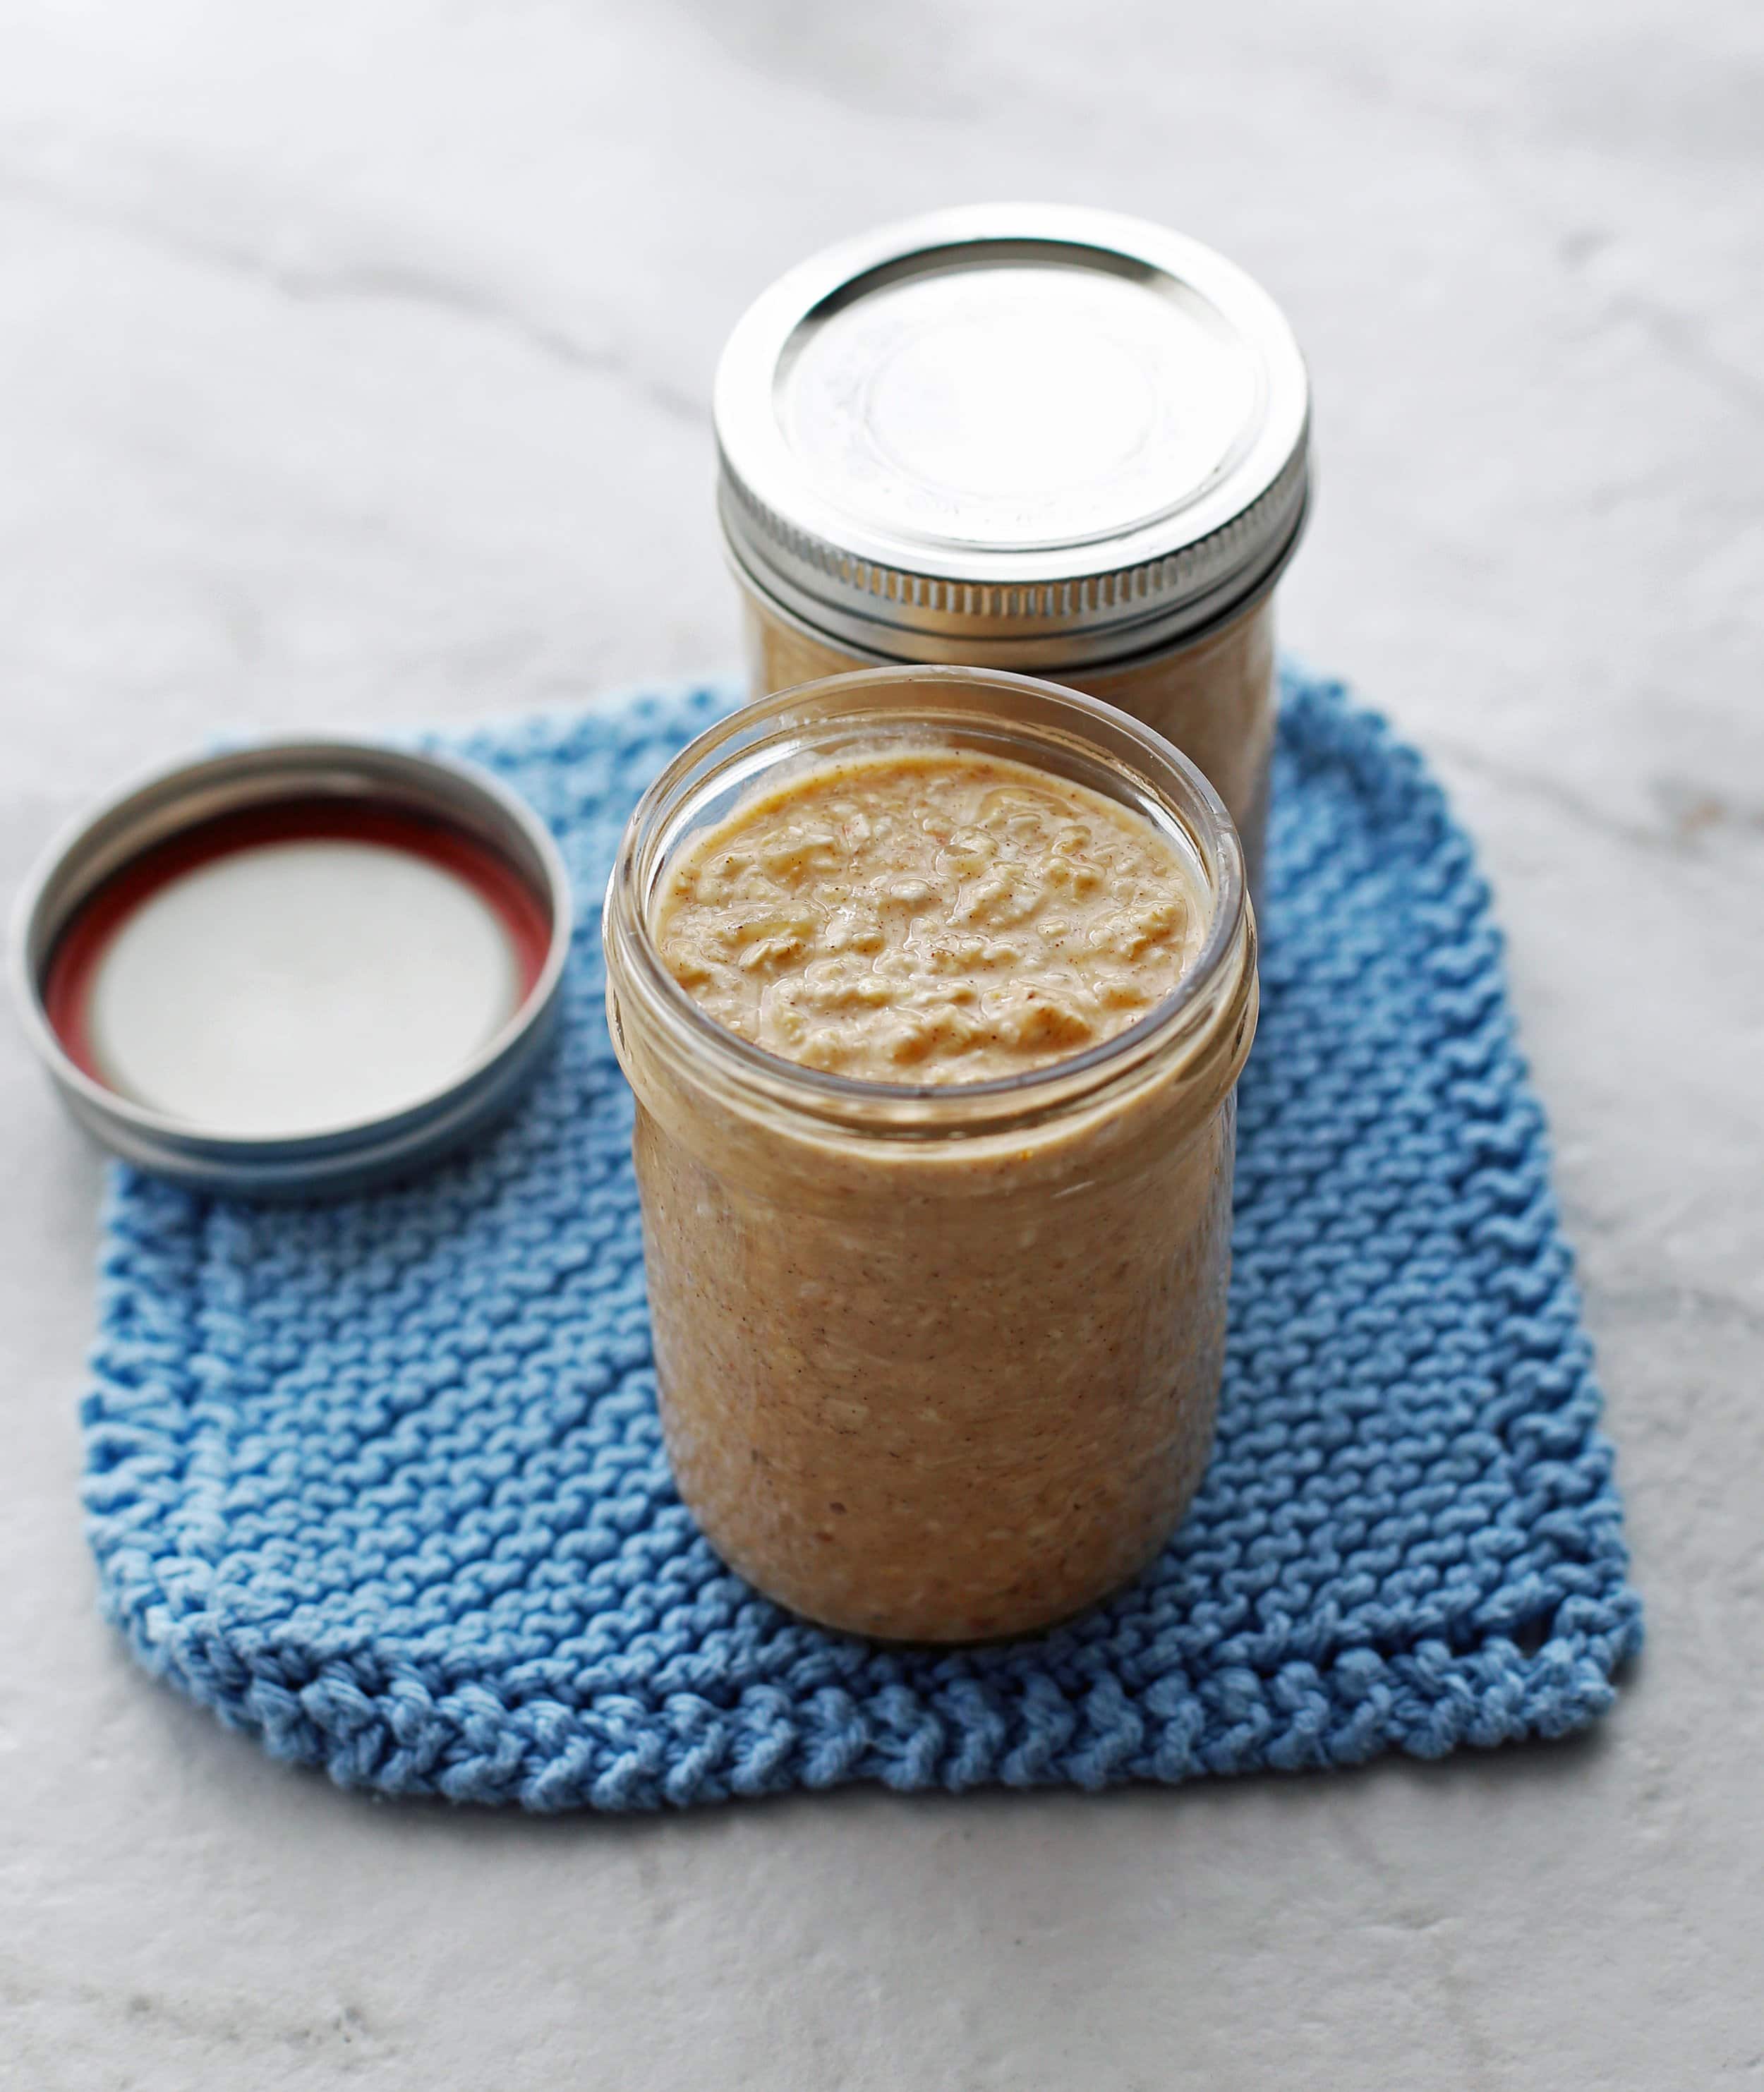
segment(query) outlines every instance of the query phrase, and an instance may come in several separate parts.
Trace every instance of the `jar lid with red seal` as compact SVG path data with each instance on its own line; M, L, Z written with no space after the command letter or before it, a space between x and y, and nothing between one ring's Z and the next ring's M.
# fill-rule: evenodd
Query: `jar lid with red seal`
M306 1197L352 1192L409 1174L454 1150L512 1107L555 1031L573 919L567 874L555 843L538 815L489 773L463 762L365 741L312 738L262 743L172 766L138 780L79 820L50 846L19 901L11 953L15 990L31 1040L72 1114L102 1142L135 1165L192 1188L246 1197Z

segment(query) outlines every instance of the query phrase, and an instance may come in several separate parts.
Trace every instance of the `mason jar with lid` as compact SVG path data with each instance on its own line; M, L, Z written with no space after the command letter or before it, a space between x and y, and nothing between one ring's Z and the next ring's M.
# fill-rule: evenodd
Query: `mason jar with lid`
M948 210L888 227L830 249L791 270L756 300L735 328L719 365L715 398L722 528L746 600L747 648L754 694L888 661L968 663L1055 677L1137 715L1194 759L1221 795L1241 834L1256 884L1265 823L1274 703L1273 588L1299 538L1308 499L1308 382L1292 331L1272 298L1239 268L1198 242L1146 222L1087 209L1001 205Z
M662 1424L681 1494L720 1554L770 1596L832 1627L890 1638L958 1642L1035 1630L1102 1598L1148 1566L1184 1512L1208 1461L1225 1345L1237 1082L1258 1012L1255 934L1238 840L1219 799L1191 763L1132 720L1078 694L1007 673L911 668L845 675L755 703L702 735L650 787L628 826L603 914L611 1034L638 1102L634 1141ZM658 926L676 872L745 808L841 763L930 750L1031 770L1117 806L1167 842L1194 907L1192 955L1171 992L1100 1044L995 1079L936 1083L862 1079L779 1056L716 1021L671 968Z

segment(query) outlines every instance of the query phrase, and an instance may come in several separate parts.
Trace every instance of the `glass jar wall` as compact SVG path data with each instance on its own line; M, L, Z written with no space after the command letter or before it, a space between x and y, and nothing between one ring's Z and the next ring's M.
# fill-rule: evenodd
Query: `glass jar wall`
M846 676L771 698L714 728L664 773L634 814L609 889L604 919L612 1033L638 1101L634 1140L664 1430L681 1494L724 1558L779 1601L828 1625L884 1637L949 1642L1027 1632L1071 1614L1131 1579L1158 1553L1193 1495L1209 1452L1225 1337L1236 1084L1256 1012L1254 931L1237 837L1218 798L1192 766L1131 720L1077 694L1003 673L910 668ZM791 768L893 743L992 752L1101 793L1152 823L1179 850L1206 913L1198 955L1171 996L1091 1051L1000 1080L932 1087L850 1079L774 1057L714 1022L669 974L655 941L655 902L670 867L698 832Z

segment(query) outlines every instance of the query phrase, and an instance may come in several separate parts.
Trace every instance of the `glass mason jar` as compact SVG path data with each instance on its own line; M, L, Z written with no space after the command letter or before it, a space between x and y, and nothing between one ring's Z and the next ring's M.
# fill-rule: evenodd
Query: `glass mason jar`
M1300 536L1308 497L1308 385L1292 331L1271 298L1236 266L1196 242L1139 220L1082 210L1013 205L947 211L880 230L811 257L764 292L736 326L720 361L716 387L721 525L745 603L749 667L755 694L871 664L956 662L1051 676L1132 713L1190 754L1214 784L1239 827L1256 884L1265 822L1274 705L1273 589Z
M834 1627L892 1639L953 1642L1026 1632L1069 1616L1129 1580L1157 1555L1190 1502L1209 1454L1226 1329L1236 1084L1258 1011L1254 931L1237 836L1218 797L1190 762L1134 720L1079 694L999 672L908 668L846 675L766 698L707 731L665 770L635 809L610 882L603 920L611 1035L638 1102L633 1141L664 1433L681 1494L722 1557L781 1604ZM752 791L815 763L902 742L989 752L1087 785L1152 820L1177 848L1206 912L1203 949L1174 994L1121 1034L1070 1059L984 1083L914 1086L854 1079L777 1058L716 1023L666 970L651 921L667 870L689 839Z

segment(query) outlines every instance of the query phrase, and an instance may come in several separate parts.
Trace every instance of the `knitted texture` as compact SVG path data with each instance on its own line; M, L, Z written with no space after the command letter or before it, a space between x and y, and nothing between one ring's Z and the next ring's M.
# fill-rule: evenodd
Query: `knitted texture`
M1045 1637L956 1653L883 1649L793 1620L721 1566L674 1494L659 1435L629 1143L632 1109L603 1028L596 897L641 785L729 700L711 690L484 732L455 745L525 793L554 827L583 903L561 1048L515 1120L474 1152L407 1187L340 1204L262 1208L190 1195L119 1167L107 1206L95 1386L85 1405L86 1499L105 1607L145 1665L287 1759L324 1767L345 1786L534 1808L622 1810L871 1779L901 1788L1107 1783L1338 1764L1571 1731L1602 1713L1640 1632L1587 1343L1546 1176L1544 1130L1515 1049L1487 898L1468 845L1418 759L1334 686L1288 676L1278 750L1260 1035L1241 1084L1232 1329L1215 1457L1191 1515L1152 1573L1114 1600Z

